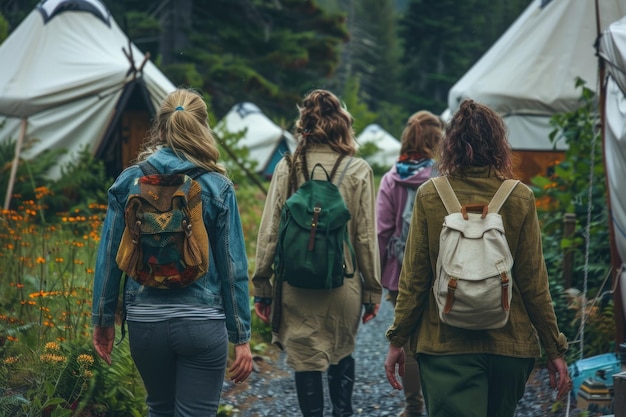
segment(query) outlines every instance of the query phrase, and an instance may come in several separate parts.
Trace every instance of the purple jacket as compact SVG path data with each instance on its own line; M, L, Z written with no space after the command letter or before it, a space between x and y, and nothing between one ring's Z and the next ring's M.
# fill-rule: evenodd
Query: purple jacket
M397 162L382 177L378 192L376 204L377 230L382 274L381 281L384 288L394 291L398 291L398 279L400 274L401 266L397 259L388 249L392 236L401 236L403 222L402 215L407 199L407 187L416 188L430 178L433 170L432 166L434 161L430 160L421 160L416 164ZM401 164L405 172L408 168L409 173L401 176L397 164Z

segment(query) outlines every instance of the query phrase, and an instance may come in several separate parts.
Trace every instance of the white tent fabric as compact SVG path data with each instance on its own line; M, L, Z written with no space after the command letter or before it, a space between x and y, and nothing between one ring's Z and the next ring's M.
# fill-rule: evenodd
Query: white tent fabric
M293 153L297 145L295 138L291 134L274 123L254 103L244 102L235 105L214 127L215 132L219 135L227 133L234 134L243 133L243 137L238 141L237 146L248 149L249 159L256 162L256 172L267 177L271 176L277 163L286 151Z
M373 143L380 150L373 155L367 157L367 160L372 163L388 168L392 166L399 156L401 145L400 141L394 137L380 126L376 124L370 124L356 137L357 143L360 146L367 143Z
M59 167L73 158L72 152L84 146L96 151L115 112L117 103L124 89L131 82L141 78L146 88L153 106L157 108L168 93L175 89L174 85L150 62L136 46L132 45L99 0L75 0L69 1L49 0L37 6L0 46L0 126L0 142L19 139L21 120L26 119L26 138L38 140L24 152L24 157L32 157L44 150L62 148L70 151L59 160ZM132 61L126 56L125 51L132 57Z
M486 105L502 114L509 130L509 140L514 150L552 150L554 146L549 139L549 134L553 129L549 124L549 118L555 114L575 110L579 105L581 90L575 87L575 79L579 77L586 81L588 88L596 91L598 63L594 46L597 36L595 3L599 3L600 31L606 29L608 25L626 13L626 0L604 0L597 2L590 0L552 0L546 4L546 0L535 0L485 54L450 90L448 98L448 107L453 114L462 100L469 98ZM566 149L566 143L557 143L557 149Z
M611 213L617 250L623 263L626 262L626 194L624 190L626 186L626 17L610 25L603 35L600 43L599 54L605 61L608 75L605 100L604 142L605 166L609 189ZM622 284L626 284L626 271L622 270ZM626 294L626 288L622 288L622 294Z

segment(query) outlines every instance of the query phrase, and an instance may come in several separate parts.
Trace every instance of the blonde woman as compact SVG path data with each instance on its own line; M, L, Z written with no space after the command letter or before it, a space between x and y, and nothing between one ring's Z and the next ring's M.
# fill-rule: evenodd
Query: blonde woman
M372 170L364 160L353 156L356 150L351 117L335 95L325 90L316 90L307 94L299 108L299 117L296 123L296 135L300 141L293 157L283 159L276 167L265 204L259 231L256 258L256 270L253 277L256 313L263 321L272 322L273 341L287 352L287 364L295 371L295 382L300 410L305 417L322 417L324 409L323 374L327 375L333 412L336 417L353 415L352 396L355 372L354 352L356 335L360 321L366 323L376 315L381 298L380 270L375 225L375 196ZM290 194L290 184L298 186L304 182L304 170L310 174L315 164L320 164L330 173L336 162L342 155L346 157L341 160L336 172L345 172L339 189L351 215L347 229L356 255L356 271L353 278L344 278L342 286L329 290L300 289L283 282L279 285L273 280L279 221L283 204ZM315 170L315 179L324 179L322 170Z
M128 326L131 355L142 377L147 393L148 417L183 417L216 416L227 362L229 340L235 345L235 360L229 371L234 382L243 382L252 371L252 359L249 346L250 332L250 318L247 262L242 229L232 182L226 177L224 168L218 164L219 153L208 123L207 107L202 98L192 90L178 89L168 95L158 111L151 135L138 157L139 162L146 160L161 173L184 173L198 167L207 171L196 178L202 188L203 219L209 235L210 260L208 272L190 285L177 289L158 289L145 287L133 279L127 279L123 288L124 312ZM122 274L116 263L116 255L124 227L124 210L131 183L143 174L138 166L133 165L122 172L109 190L109 202L96 264L93 298L92 322L94 326L93 342L99 356L110 364L115 332L114 327Z

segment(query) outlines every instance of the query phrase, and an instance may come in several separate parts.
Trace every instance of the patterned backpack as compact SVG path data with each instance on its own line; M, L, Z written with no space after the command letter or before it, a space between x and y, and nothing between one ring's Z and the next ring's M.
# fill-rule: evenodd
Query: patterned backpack
M125 210L125 227L117 254L116 261L120 269L128 276L145 286L166 289L183 287L189 285L208 271L209 255L209 240L202 216L201 186L195 179L207 171L200 168L195 169L184 174L160 174L147 160L139 163L144 175L136 179L131 186Z

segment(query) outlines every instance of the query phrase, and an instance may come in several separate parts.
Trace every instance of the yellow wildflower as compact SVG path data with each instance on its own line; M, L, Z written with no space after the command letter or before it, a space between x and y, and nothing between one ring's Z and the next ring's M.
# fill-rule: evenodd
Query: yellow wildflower
M86 354L81 354L77 357L77 361L79 365L86 367L93 365L94 361L94 360L93 356Z
M54 363L58 364L59 363L65 362L66 358L65 356L48 353L43 353L45 354L40 355L40 360L43 362L50 363Z
M49 342L45 344L44 349L44 350L49 351L60 351L60 349L61 349L59 344L55 342Z

